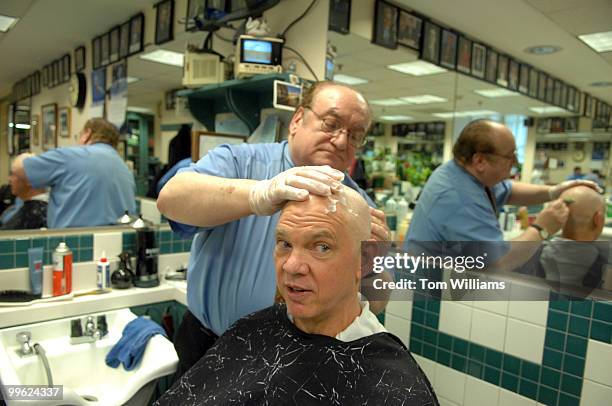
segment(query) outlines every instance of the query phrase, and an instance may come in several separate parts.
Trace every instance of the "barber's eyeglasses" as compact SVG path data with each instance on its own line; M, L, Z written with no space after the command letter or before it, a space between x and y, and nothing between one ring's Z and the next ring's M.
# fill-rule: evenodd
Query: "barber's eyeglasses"
M361 148L366 144L367 140L365 130L356 128L350 130L346 128L339 118L332 116L321 116L310 107L306 106L303 108L310 110L317 118L321 123L321 131L322 131L332 138L338 137L343 133L348 134L348 141L350 145L356 148Z

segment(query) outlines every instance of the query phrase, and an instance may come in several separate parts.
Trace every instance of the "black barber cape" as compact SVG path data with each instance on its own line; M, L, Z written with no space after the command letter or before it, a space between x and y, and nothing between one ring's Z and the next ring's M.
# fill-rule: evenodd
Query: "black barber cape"
M288 319L285 306L278 304L248 316L235 323L198 362L157 401L156 405L306 405L314 404L351 405L439 405L428 380L411 355L396 337L388 333L380 333L349 342L343 342L331 337L303 333Z

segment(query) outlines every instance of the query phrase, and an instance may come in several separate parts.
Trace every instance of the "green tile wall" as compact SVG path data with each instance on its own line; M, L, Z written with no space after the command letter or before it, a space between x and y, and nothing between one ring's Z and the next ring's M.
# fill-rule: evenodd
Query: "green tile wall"
M550 406L579 406L582 387L588 338L612 345L612 303L571 298L551 293L546 330L544 349L542 362L538 364L446 334L438 330L440 301L422 293L415 293L412 311L410 346L412 352L459 371Z
M168 230L158 230L156 233L156 240L160 254L171 254L175 253L188 252L190 251L192 239L191 238L185 239L180 238L178 235ZM129 251L135 254L136 250L136 232L124 232L122 235L122 247L123 251Z
M73 262L85 262L93 260L93 234L83 234L85 235L57 236L32 238L6 239L0 239L0 269L8 269L28 266L28 257L27 252L29 248L38 247L43 247L43 261L44 265L48 265L52 264L52 253L60 242L65 242L71 250L73 254Z

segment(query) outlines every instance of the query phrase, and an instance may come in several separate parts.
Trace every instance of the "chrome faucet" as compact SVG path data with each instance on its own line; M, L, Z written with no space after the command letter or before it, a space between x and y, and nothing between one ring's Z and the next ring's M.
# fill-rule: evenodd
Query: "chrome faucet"
M20 332L16 335L16 339L21 346L21 348L17 352L22 356L34 355L34 348L30 342L31 338L31 332L27 331L22 331L24 332Z
M84 330L82 327L82 323L80 319L75 319L71 321L71 335L70 340L71 344L78 344L92 342L96 341L104 337L108 334L108 330L105 316L98 316L95 322L93 316L89 316L84 319Z

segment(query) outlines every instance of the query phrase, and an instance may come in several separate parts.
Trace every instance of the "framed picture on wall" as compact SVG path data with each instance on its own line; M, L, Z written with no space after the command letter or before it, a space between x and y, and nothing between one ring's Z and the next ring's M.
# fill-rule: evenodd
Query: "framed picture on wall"
M78 72L82 71L86 66L85 49L86 51L85 46L80 46L74 51L75 71Z
M110 32L109 47L109 58L110 64L119 60L119 43L120 27L118 26L113 28Z
M553 98L552 102L554 105L561 106L562 86L562 82L559 80L554 80L553 94Z
M529 75L528 94L530 97L537 98L538 92L538 71L532 67L529 70Z
M585 93L584 96L584 108L583 115L586 117L592 118L593 117L593 113L592 106L593 108L592 98L589 94Z
M473 43L472 51L471 72L472 75L478 78L485 78L486 49L485 46L477 43Z
M92 104L104 103L105 99L106 91L106 66L92 72Z
M100 37L95 37L92 41L92 67L94 70L99 68L101 65L101 41Z
M424 29L423 46L421 50L421 57L422 59L432 63L439 64L440 60L440 46L441 28L437 25L427 20L424 25Z
M67 54L62 57L63 72L62 83L68 82L70 80L71 70L71 58L70 54Z
M553 95L554 89L554 80L551 76L547 76L546 87L546 97L545 101L548 103L552 104L554 99Z
M37 95L38 94L40 93L41 89L41 75L40 71L36 71L33 76L33 94Z
M509 61L508 56L500 54L498 57L497 78L496 83L503 87L508 87L508 65Z
M497 71L498 55L497 51L490 48L487 51L487 58L485 74L485 80L492 83L496 83L497 75Z
M57 147L57 104L53 103L51 104L43 105L41 113L42 121L42 146L43 150L46 150Z
M328 30L334 31L343 34L348 34L350 30L351 1L352 0L330 0L329 17L328 26Z
M519 62L513 59L509 59L508 83L508 88L514 90L518 90L519 74Z
M568 85L562 82L561 83L561 92L560 107L565 108L563 109L567 108L568 96L568 89L569 91Z
M173 33L174 25L173 27L174 13L174 0L163 0L155 5L156 13L155 44L161 44L173 40Z
M578 114L582 116L582 108L584 100L584 97L582 92L577 89L573 89L575 90L574 109L573 111Z
M544 134L550 133L551 123L551 122L550 118L538 118L537 120L536 131L537 133Z
M71 129L70 123L71 117L71 112L69 107L63 107L58 110L58 130L59 136L65 138L69 138Z
M129 54L130 26L130 21L124 23L120 26L119 43L119 58L126 58Z
M61 60L57 60L54 62L55 68L54 77L54 82L56 86L60 84L62 82L61 79L63 76L62 65Z
M423 25L423 19L417 16L404 10L400 10L399 15L398 36L397 40L398 44L409 47L416 50L420 49Z
M525 64L520 64L519 75L519 81L518 88L519 92L524 93L522 94L527 94L529 89L529 68L530 67Z
M575 104L576 89L570 86L567 86L567 94L566 107L568 111L574 112Z
M30 132L31 140L31 144L35 146L39 146L40 144L39 131L39 115L35 114L31 116Z
M461 72L469 74L471 71L471 61L472 45L472 41L460 35L458 42L457 65L457 70Z
M130 23L130 30L129 55L143 51L144 19L144 14L140 13L131 18Z
M537 97L539 100L544 101L546 100L546 88L548 77L544 72L539 72L538 86L538 90Z
M398 10L396 6L381 0L377 0L375 10L373 43L392 49L397 49L397 30Z
M446 29L443 29L441 35L441 44L440 61L440 65L451 69L455 69L456 65L457 53L457 47L458 35L455 33Z
M110 58L110 33L108 32L101 36L101 57L100 62L101 66L106 66L109 64Z

